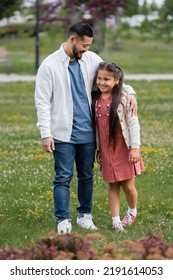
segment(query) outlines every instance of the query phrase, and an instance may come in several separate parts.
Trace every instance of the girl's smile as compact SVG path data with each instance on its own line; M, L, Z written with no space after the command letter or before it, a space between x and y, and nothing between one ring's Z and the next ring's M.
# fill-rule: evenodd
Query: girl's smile
M114 77L112 73L105 70L99 70L96 81L96 83L98 87L102 93L107 95L111 95L112 91L112 90L117 83L118 85L119 80L118 80Z

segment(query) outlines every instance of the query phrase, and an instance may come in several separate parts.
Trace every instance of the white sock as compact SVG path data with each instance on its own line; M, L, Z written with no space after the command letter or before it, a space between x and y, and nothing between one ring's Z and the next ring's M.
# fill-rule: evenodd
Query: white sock
M121 222L120 217L121 216L114 216L116 217L112 217L112 224L114 225Z
M136 217L137 213L137 209L136 208L132 208L128 207L128 213Z

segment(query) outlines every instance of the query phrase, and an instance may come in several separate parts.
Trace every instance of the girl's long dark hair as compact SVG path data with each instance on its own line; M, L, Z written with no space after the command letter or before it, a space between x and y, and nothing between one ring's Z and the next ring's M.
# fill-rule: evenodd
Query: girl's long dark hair
M117 114L117 110L118 106L121 101L122 94L123 80L124 77L123 72L119 66L117 64L108 62L101 62L98 67L95 75L93 83L92 100L92 109L94 125L95 128L95 109L96 101L100 98L101 94L100 90L97 88L96 83L97 77L99 70L105 70L112 73L115 78L119 80L119 84L115 85L112 91L112 101L110 109L109 118L109 145L112 145L113 148L115 148L116 144L117 129L119 124L119 119Z

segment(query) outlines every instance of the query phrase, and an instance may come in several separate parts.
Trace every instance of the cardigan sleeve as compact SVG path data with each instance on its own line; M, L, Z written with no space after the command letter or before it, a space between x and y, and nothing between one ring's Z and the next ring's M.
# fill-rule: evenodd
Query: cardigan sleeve
M121 100L121 102L119 106L118 114L119 116L122 129L122 130L126 144L127 144L128 148L139 148L140 146L140 128L139 121L137 115L132 115L131 110L130 112L128 107L127 109L127 93L125 92L124 91Z
M137 115L136 116L132 116L132 113L129 111L127 111L126 115L126 119L129 132L130 140L130 147L133 148L139 148L141 144L140 141L140 128L139 121Z

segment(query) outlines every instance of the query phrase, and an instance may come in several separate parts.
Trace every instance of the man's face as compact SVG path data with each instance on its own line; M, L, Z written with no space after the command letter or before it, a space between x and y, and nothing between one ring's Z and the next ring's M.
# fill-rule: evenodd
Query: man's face
M88 50L92 43L93 38L85 36L84 36L83 40L80 38L76 36L75 38L74 36L74 42L72 46L72 54L73 58L77 59L81 59L84 52L86 52Z

